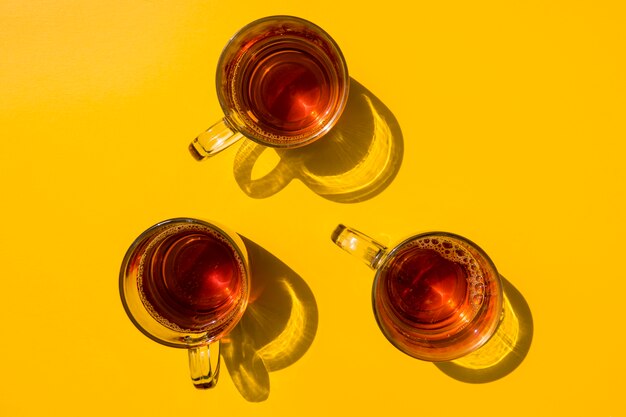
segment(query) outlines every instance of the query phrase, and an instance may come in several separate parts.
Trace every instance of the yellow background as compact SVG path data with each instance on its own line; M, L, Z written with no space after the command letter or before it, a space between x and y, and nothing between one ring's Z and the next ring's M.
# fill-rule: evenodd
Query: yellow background
M626 349L622 316L625 288L626 15L622 1L389 1L380 4L321 0L316 2L115 0L0 0L0 188L3 225L0 234L0 416L64 415L334 415L626 416L623 391ZM326 29L342 47L353 79L389 113L381 111L383 121L397 123L395 146L402 152L386 179L367 185L369 194L351 199L325 194L298 177L269 196L254 195L235 179L239 144L206 162L194 162L186 150L189 140L221 117L214 86L215 62L228 39L240 27L261 16L287 13L309 19ZM257 244L257 252L264 252L272 286L289 277L292 287L284 287L266 307L282 307L282 319L299 310L285 288L301 288L308 294L309 340L294 359L252 374L269 396L260 403L246 400L226 366L214 391L196 391L188 379L186 352L164 347L139 333L127 318L118 299L118 269L127 247L140 232L160 220L184 215L223 223ZM532 345L518 367L492 382L466 383L430 363L412 359L393 348L377 329L369 302L373 272L329 242L330 233L342 221L390 245L411 234L435 229L456 232L478 242L521 295L532 313ZM253 179L260 178L286 155L267 150L254 167ZM359 172L340 165L340 182L328 186L370 181ZM283 347L273 345L267 357L279 360ZM293 177L304 171L291 158ZM263 327L251 331L262 340Z

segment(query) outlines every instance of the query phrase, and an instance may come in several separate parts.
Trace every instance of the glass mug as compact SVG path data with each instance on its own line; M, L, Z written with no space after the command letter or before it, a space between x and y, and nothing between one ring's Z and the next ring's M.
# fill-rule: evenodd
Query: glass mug
M486 343L495 332L500 322L503 308L503 295L500 277L493 263L485 252L472 242L462 236L443 232L432 232L415 235L389 249L363 233L340 224L332 234L332 239L338 246L361 259L376 271L372 295L373 308L378 325L385 336L398 349L415 358L434 362L454 360L471 353Z
M217 383L219 372L219 340L233 329L245 311L249 295L249 273L248 256L243 242L238 235L208 222L190 218L174 218L159 223L146 230L132 243L123 260L120 272L120 293L123 305L130 319L140 331L153 340L167 346L188 349L190 373L193 384L200 389L211 388Z
M257 20L245 26L231 38L219 58L216 75L217 96L224 114L223 118L193 140L189 147L191 153L198 161L213 155L226 148L244 136L262 145L278 148L295 148L311 143L326 134L337 121L342 113L348 98L349 78L346 62L337 44L323 29L304 19L290 16L272 16Z

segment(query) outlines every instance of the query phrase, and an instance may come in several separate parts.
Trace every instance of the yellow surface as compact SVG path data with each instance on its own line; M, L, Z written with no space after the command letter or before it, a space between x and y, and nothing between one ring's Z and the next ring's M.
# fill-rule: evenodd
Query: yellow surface
M377 5L359 2L203 1L135 1L1 0L0 5L0 176L3 224L0 240L2 337L1 344L0 416L64 415L223 415L286 416L349 415L626 416L622 382L626 371L624 325L621 316L626 290L624 260L626 157L626 15L622 1L491 1L405 2L390 0ZM388 244L414 233L436 229L459 233L481 244L530 309L532 342L519 366L488 381L468 382L443 366L414 360L394 349L378 331L370 308L371 270L330 243L329 235L339 221L359 229ZM343 160L329 147L299 155L281 154L292 182L264 193L253 185L280 160L275 151L264 151L246 180L239 144L206 162L196 163L187 152L187 142L221 116L214 88L215 63L226 40L247 22L271 14L295 14L322 25L341 45L355 85L350 123L343 125L343 146L368 168ZM237 340L257 362L240 361L237 372L224 366L218 387L210 392L195 391L188 379L186 352L155 344L135 329L122 310L117 287L119 264L132 239L155 222L175 216L200 217L225 224L253 241L267 290ZM368 155L365 148L382 140L383 149ZM391 149L388 161L376 156ZM234 341L228 354L237 357Z

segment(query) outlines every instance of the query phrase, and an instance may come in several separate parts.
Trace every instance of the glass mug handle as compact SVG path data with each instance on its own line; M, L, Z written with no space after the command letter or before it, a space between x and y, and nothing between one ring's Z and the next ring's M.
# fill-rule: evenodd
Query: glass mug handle
M210 344L193 347L188 349L190 374L193 385L199 389L207 389L215 387L218 381L220 366L220 342L217 341Z
M233 144L243 137L241 133L232 128L225 118L223 118L208 129L196 137L189 146L189 151L196 160L200 161L215 155Z
M361 232L341 224L334 230L331 236L332 241L338 246L347 252L357 257L367 264L371 269L376 269L387 252L387 247Z

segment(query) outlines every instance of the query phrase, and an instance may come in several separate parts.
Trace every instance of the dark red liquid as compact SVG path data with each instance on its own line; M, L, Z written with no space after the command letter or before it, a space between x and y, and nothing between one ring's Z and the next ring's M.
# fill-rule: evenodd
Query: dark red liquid
M450 260L446 259L433 249L424 249L416 247L405 252L392 263L388 271L387 290L392 305L398 314L417 324L431 324L440 322L453 317L456 313L467 300L467 275L463 266Z
M381 267L374 288L374 307L379 326L388 339L404 352L421 359L438 361L455 359L477 348L495 331L501 312L501 289L495 268L485 255L462 238L449 235L434 235L430 234L413 238L405 242L393 251Z
M247 41L237 54L232 57L223 76L228 106L235 109L237 116L246 127L246 133L254 137L260 137L263 141L279 145L299 143L319 133L329 121L336 120L347 98L347 75L340 53L329 46L329 42L309 31L290 30L286 32L281 27L273 27Z
M259 61L253 70L249 81L248 100L251 112L265 124L279 131L295 131L306 128L315 122L320 114L324 113L329 106L330 98L329 79L322 65L311 55L305 52L294 50L284 49L271 54Z
M142 268L138 279L141 298L149 312L161 323L175 330L193 331L203 331L209 326L213 327L218 321L226 319L233 310L237 308L244 290L241 261L232 246L213 232L196 227L179 226L172 232L164 233L155 238L154 243L148 247L142 261Z

